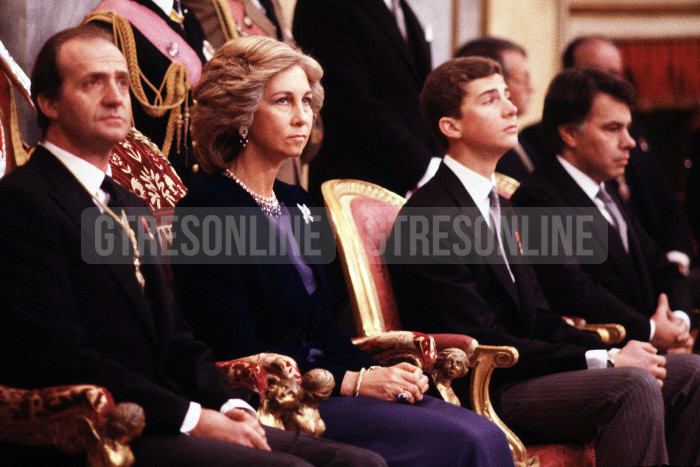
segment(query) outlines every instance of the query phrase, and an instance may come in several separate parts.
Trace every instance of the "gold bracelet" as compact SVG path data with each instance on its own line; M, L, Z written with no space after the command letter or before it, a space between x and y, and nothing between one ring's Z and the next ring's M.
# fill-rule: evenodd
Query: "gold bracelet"
M358 397L359 395L360 389L364 375L367 372L379 368L379 366L375 365L374 365L367 368L368 369L364 368L361 369L355 386L354 397Z

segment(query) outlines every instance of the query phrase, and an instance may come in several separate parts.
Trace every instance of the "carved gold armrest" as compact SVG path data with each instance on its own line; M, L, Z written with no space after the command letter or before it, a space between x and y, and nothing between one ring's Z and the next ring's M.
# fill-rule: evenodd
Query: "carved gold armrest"
M73 454L86 454L88 467L127 467L133 465L134 457L128 445L131 440L141 435L145 425L145 417L142 407L133 403L115 404L110 393L104 388L92 385L75 385L29 390L0 386L0 440L12 443L35 445L54 445L63 451Z
M259 421L268 426L294 431L302 431L309 434L319 436L325 431L325 426L318 411L318 405L329 397L335 385L332 374L325 369L315 369L308 372L302 377L295 360L287 356L273 353L262 353L227 362L218 362L218 366L227 373L228 381L231 386L243 385L261 394L261 404L258 410Z
M432 337L424 333L409 331L388 331L375 336L363 337L352 339L353 344L370 354L374 359L384 366L389 366L401 362L408 362L427 371L431 371L435 362L437 355L435 342Z
M470 391L472 407L474 411L484 416L497 425L505 434L508 440L510 449L517 467L539 465L539 458L535 457L528 459L526 449L523 443L497 415L490 400L489 387L494 368L510 368L517 363L519 356L517 349L510 346L496 346L478 345L470 358L472 370L470 384Z
M626 331L623 325L617 324L592 324L580 323L575 326L580 330L597 333L603 343L610 345L613 345L622 342L626 336Z

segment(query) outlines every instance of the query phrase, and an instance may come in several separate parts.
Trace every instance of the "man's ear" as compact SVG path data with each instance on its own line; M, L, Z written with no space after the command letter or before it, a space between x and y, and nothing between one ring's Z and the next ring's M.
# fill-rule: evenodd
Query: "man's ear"
M439 120L438 124L440 131L448 138L452 139L456 139L460 138L462 134L460 122L456 119L451 117L443 117Z
M575 125L567 124L563 124L558 126L557 130L560 137L566 146L574 148L577 146L577 140L575 134L578 130Z
M48 119L52 120L58 118L58 112L56 108L54 100L50 98L45 94L42 93L37 96L37 102L39 109Z

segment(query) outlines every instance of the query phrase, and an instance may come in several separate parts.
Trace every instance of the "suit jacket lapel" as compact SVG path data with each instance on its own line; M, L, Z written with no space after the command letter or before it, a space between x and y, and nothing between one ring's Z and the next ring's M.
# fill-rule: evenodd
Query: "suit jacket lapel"
M81 240L90 242L91 248L95 248L95 238L84 234L81 227L83 211L88 208L96 208L91 196L72 174L56 157L43 147L39 146L31 157L42 171L50 188L50 194L54 199L57 205L76 225L81 232ZM134 304L134 310L137 310L150 334L155 338L155 332L153 320L149 312L146 300L135 277L133 266L128 264L113 264L107 256L103 263L113 276L118 285ZM97 258L103 258L98 255L93 255ZM119 244L115 244L115 248L119 248Z
M474 218L475 209L478 211L477 206L462 183L452 170L443 163L438 170L435 177L442 181L443 185L451 197L456 206L462 208L469 217ZM494 274L516 304L519 306L518 292L515 285L512 280L507 267L504 263L499 251L497 249L484 261ZM476 245L474 235L476 233L471 230L468 232L472 241L472 245ZM485 225L481 223L473 223L476 225Z
M633 297L641 294L641 287L639 281L638 270L631 256L625 249L619 234L606 220L593 202L559 163L555 162L550 166L555 175L549 178L559 184L557 191L571 207L595 208L594 215L598 218L593 225L605 225L606 231L595 229L597 239L601 248L607 246L608 261L618 269L621 279L623 278ZM630 252L634 253L632 245L632 239L633 235L629 235L630 243ZM618 203L620 210L624 211L622 205ZM607 234L607 244L603 238ZM629 232L630 221L627 218Z
M404 58L408 67L416 79L419 85L422 85L422 81L419 75L414 58L411 53L398 28L395 17L386 7L383 0L365 0L358 3L360 8L366 11L369 18L376 23L383 34L385 34L391 43ZM407 32L409 30L407 21Z

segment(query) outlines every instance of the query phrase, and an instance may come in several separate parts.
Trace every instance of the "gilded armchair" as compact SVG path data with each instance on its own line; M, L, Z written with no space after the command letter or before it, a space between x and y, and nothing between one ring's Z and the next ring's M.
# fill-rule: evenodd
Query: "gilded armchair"
M378 335L388 330L401 329L396 302L386 266L378 254L380 242L385 242L389 235L394 221L405 199L377 185L356 180L333 180L323 183L322 192L337 239L338 247L358 333L365 336ZM471 372L470 383L470 401L472 409L497 424L506 433L516 465L595 465L595 457L592 445L545 445L525 447L521 440L500 420L490 400L489 389L490 380L495 369L512 367L518 360L518 351L511 346L490 346L480 345L471 336L454 334L431 334L436 344L436 350L441 353L438 362L449 359L450 348L460 348L466 355ZM449 368L437 364L432 376L447 401L461 403L448 388L440 388L440 372L449 372ZM500 190L509 190L518 184L514 180L498 177ZM617 326L606 325L607 335L620 331ZM591 329L598 329L597 325L590 325Z

